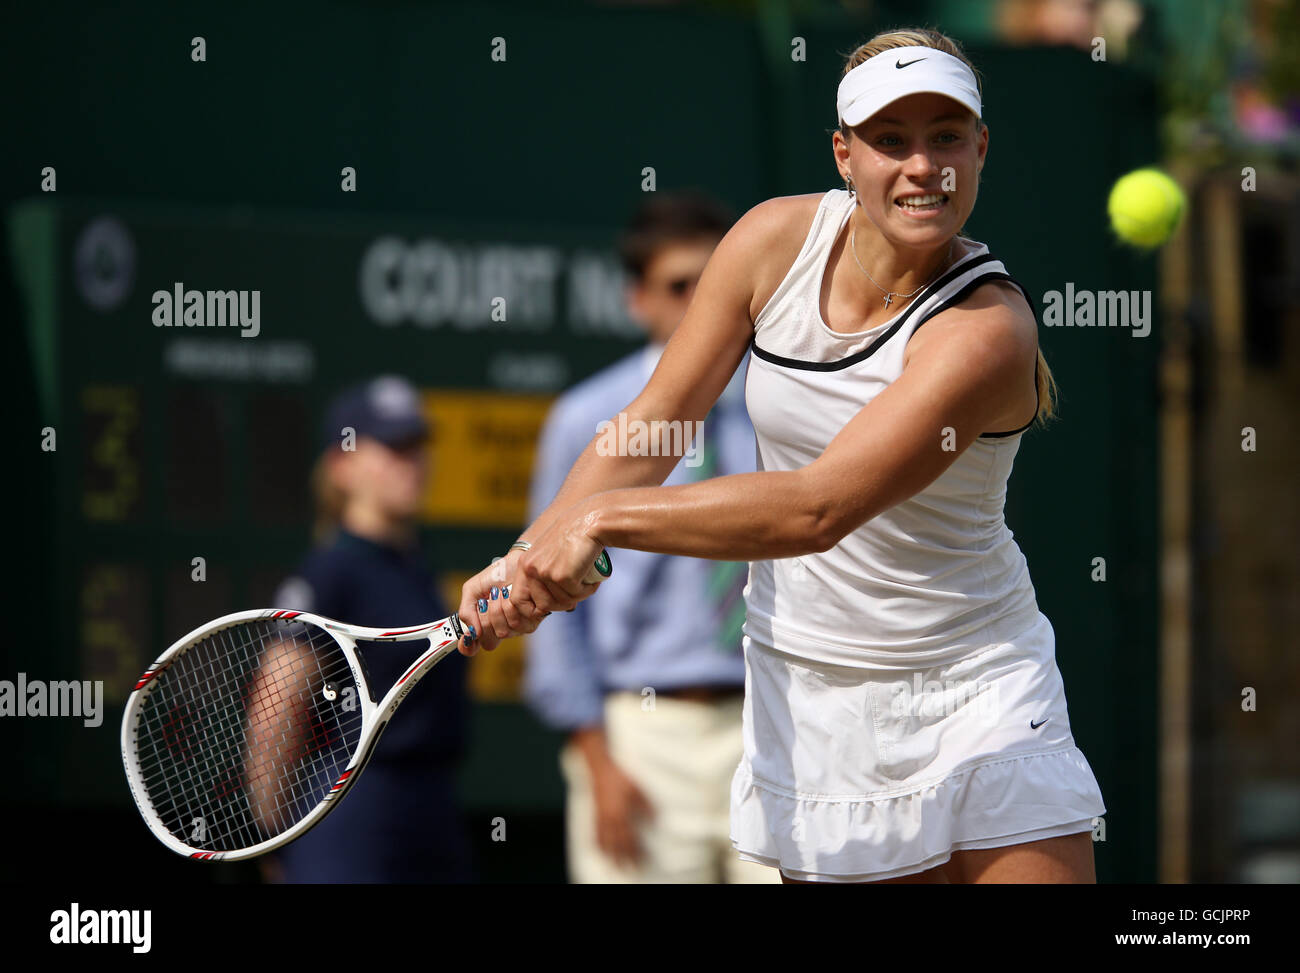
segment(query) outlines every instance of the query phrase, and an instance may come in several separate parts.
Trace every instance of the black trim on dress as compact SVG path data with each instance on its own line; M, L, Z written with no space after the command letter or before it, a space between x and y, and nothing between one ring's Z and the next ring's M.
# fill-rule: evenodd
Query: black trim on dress
M911 305L888 330L865 349L843 359L827 362L813 362L782 357L760 348L755 337L751 339L751 351L759 358L775 365L804 370L828 372L841 370L869 358L906 324L915 309L922 304L932 290L937 290L979 265L996 261L992 254L985 254L963 264L956 265L942 277L928 286L922 296ZM992 280L1005 280L1020 289L1034 314L1034 302L1028 290L1018 281L1004 272L990 270L976 277L938 305L926 312L913 330L913 334L927 321L939 313L958 304L979 287ZM1036 399L1035 415L1029 422L1013 431L984 433L977 438L1004 438L1016 435L1030 428L1036 420L1041 398L1038 391L1038 363L1036 358L1034 376Z
M751 348L758 357L768 362L786 367L815 371L838 371L867 359L883 346L910 318L916 309L927 299L931 292L941 288L974 267L997 260L990 254L984 254L950 269L945 275L929 285L889 329L865 349L843 359L827 362L812 362L781 357L760 348L756 342L756 335L751 341Z

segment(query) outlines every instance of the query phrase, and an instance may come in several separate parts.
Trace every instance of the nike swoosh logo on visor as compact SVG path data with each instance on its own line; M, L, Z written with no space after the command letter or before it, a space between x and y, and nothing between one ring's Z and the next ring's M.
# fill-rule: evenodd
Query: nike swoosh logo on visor
M897 62L895 65L896 69L900 69L927 59L925 58L919 58L908 62Z

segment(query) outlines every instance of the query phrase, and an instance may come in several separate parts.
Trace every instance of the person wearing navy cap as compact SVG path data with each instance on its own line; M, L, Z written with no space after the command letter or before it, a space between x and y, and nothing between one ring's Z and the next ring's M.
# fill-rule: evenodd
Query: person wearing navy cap
M342 392L327 409L320 456L313 474L317 544L277 592L274 607L312 612L362 626L397 627L419 624L449 615L418 539L416 518L427 475L427 427L416 390L402 378L383 376ZM289 883L446 883L470 881L469 856L455 793L455 770L464 750L468 712L465 659L452 656L429 672L397 711L366 769L364 781L313 830L276 853L267 877ZM410 662L409 652L400 645L359 641L358 647L376 686L392 685Z

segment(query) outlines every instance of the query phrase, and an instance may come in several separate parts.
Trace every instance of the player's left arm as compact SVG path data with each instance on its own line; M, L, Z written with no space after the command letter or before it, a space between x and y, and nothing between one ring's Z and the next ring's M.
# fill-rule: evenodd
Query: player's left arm
M962 306L939 313L915 332L903 374L860 411L805 470L829 499L822 521L832 543L893 506L917 494L938 479L981 434L1020 425L1006 419L1025 398L1037 356L1036 321L1020 293L1007 284L997 283L978 288Z
M757 560L789 557L827 550L857 527L926 488L943 474L983 432L998 431L1024 400L1037 355L1036 323L1024 300L999 284L979 288L962 306L939 313L914 334L903 374L856 414L815 461L799 470L735 474L688 485L611 490L591 496L570 509L520 562L524 577L558 583L579 577L603 546L726 560Z

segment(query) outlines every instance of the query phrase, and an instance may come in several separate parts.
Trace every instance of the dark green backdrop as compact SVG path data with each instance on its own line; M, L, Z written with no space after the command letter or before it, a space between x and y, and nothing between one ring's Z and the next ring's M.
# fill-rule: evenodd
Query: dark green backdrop
M699 12L501 5L315 4L310 16L245 2L172 6L156 2L123 11L29 4L9 14L4 39L9 144L0 161L7 222L4 291L15 393L15 479L23 493L10 533L21 569L5 588L21 631L6 641L0 679L26 668L56 679L75 676L83 648L82 581L94 563L137 564L148 595L121 579L115 609L134 614L148 637L143 662L178 634L169 598L198 544L226 583L208 590L218 613L244 606L307 543L306 520L263 518L246 537L251 472L232 461L228 507L206 522L171 516L164 470L172 413L214 395L207 429L242 457L257 416L268 415L285 450L258 453L266 462L303 463L320 401L341 380L378 371L402 371L429 387L480 387L503 337L449 327L380 329L363 317L357 294L357 255L379 235L604 251L641 196L642 167L655 167L659 189L702 186L740 211L769 196L821 191L836 184L829 136L841 56L884 24L848 19L813 24ZM1054 625L1077 740L1098 774L1107 803L1106 840L1096 845L1101 880L1154 881L1156 848L1156 391L1158 317L1151 337L1136 341L1124 329L1039 330L1062 391L1061 421L1023 441L1006 516L1028 558L1041 606ZM1146 79L1073 50L971 50L982 75L991 143L979 203L966 233L985 241L1034 295L1054 288L1155 289L1154 265L1115 246L1105 225L1104 197L1115 176L1156 159L1154 86ZM33 833L102 849L100 858L182 877L223 880L249 874L231 866L202 872L156 848L133 816L116 761L117 710L95 731L69 721L6 720L0 727L11 764L0 812ZM562 877L556 740L516 706L479 707L475 751L463 778L472 829L484 836L493 815L517 822L504 846L478 840L483 877L518 881ZM150 327L148 293L178 279L196 287L262 289L263 342L287 338L315 349L310 377L295 384L196 382L163 375L164 330ZM145 483L134 524L88 526L79 514L89 440L80 393L89 381L135 390ZM134 295L107 315L88 308L76 289L74 245L88 220L104 213L120 218L139 244ZM573 335L561 306L545 331L506 338L514 348L561 353L573 381L628 350L627 339ZM444 568L475 569L510 540L510 531L440 531L433 537ZM35 429L58 423L59 452L40 453ZM58 193L39 193L41 167L57 168ZM340 192L339 169L357 167L359 192ZM190 62L190 37L207 39L208 62ZM789 60L790 37L806 39L807 62ZM1108 581L1091 581L1092 558L1107 559ZM506 39L506 62L489 58L496 36ZM95 857L54 865L96 871Z

